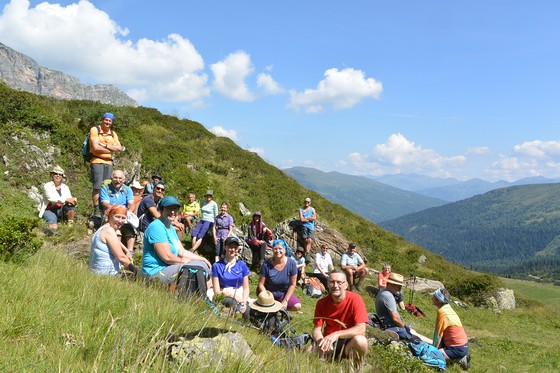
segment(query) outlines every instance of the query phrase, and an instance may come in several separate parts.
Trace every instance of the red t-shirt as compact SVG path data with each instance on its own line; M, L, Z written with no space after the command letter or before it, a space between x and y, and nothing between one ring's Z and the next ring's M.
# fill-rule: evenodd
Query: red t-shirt
M388 272L385 276L383 271L378 274L378 282L380 281L381 283L380 288L385 287L386 287L387 281L391 273L392 272Z
M319 299L316 305L315 312L314 325L317 327L326 324L322 335L326 336L336 331L350 328L361 323L367 323L369 319L365 304L361 296L347 290L345 298L340 304L334 304L332 300L332 295ZM345 326L341 325L342 322Z

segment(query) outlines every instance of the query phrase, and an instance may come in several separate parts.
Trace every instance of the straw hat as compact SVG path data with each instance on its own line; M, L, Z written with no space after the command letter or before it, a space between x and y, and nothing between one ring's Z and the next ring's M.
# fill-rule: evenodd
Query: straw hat
M133 180L135 181L130 185L131 188L136 189L144 189L144 188L137 180Z
M65 176L64 170L61 167L57 165L57 166L53 168L50 172L51 174L53 173L57 174L61 174L64 178Z
M271 292L266 290L259 293L258 298L254 301L249 303L251 308L261 312L268 313L277 312L283 307L281 303L275 300Z
M399 286L403 286L404 281L404 277L402 275L392 272L387 280L387 283L391 283Z

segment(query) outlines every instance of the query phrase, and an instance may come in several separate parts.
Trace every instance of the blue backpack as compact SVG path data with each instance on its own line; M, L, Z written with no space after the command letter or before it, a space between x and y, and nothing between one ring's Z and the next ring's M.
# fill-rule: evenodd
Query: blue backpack
M418 357L425 365L435 368L441 371L446 370L446 361L443 353L434 346L420 340L416 340L409 343L408 346L414 356Z

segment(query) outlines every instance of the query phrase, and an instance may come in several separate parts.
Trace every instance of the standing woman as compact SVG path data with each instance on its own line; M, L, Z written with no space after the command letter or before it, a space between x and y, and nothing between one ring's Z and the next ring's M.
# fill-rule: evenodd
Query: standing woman
M92 239L92 243L90 247L89 269L98 274L103 275L115 275L119 273L122 267L136 274L138 270L133 264L127 248L121 243L121 239L117 235L116 231L120 229L127 219L127 209L121 205L112 205L105 213L107 217L107 222L97 230Z
M470 366L470 359L468 338L459 317L449 304L451 299L447 289L441 288L435 291L432 298L432 304L438 308L435 328L433 338L433 345L438 348L445 356L447 363L457 360L463 369L468 369Z
M77 199L71 195L69 188L63 181L65 177L64 170L59 166L55 166L50 173L51 181L43 184L43 199L39 207L39 217L41 217L49 224L48 235L57 234L58 224L58 220L66 220L70 226L74 223L75 215L75 207L77 203Z
M298 270L295 261L288 258L287 253L291 250L284 240L277 239L273 241L273 255L271 259L265 261L261 268L259 281L257 289L257 296L261 291L269 290L273 295L275 300L280 301L285 309L297 311L301 309L301 302L294 293L296 287Z
M299 208L299 218L302 223L301 228L301 234L305 244L305 256L306 262L310 262L311 258L310 257L311 246L314 238L314 231L315 227L316 213L315 209L311 205L311 198L305 198L303 208Z
M207 190L204 196L207 199L202 204L200 211L201 216L199 221L195 227L192 232L192 251L196 252L200 246L204 237L210 228L212 229L215 219L218 214L218 207L215 201L213 201L213 190Z
M215 221L213 227L213 233L215 248L215 262L219 261L224 249L224 242L227 237L231 236L233 231L234 221L232 217L228 213L229 204L226 202L222 202L220 209L220 214L216 216Z
M234 236L230 236L225 241L225 254L219 261L213 264L211 275L214 295L224 294L224 298L223 302L227 308L232 308L237 307L237 311L243 314L244 318L249 316L249 308L247 302L250 293L248 276L250 272L245 262L241 260L237 260L237 256L239 251L240 242L238 238Z

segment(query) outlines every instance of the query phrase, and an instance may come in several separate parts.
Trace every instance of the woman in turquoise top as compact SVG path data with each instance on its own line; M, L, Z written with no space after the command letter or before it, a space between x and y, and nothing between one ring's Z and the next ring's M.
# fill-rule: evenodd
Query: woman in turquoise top
M206 259L189 251L184 249L178 236L171 223L178 218L178 213L180 206L180 202L174 197L168 196L159 201L161 216L152 222L145 231L143 245L143 254L142 275L145 276L159 279L160 282L169 284L175 281L177 274L184 264L197 265L203 267L209 273L211 266L210 262Z
M119 273L122 266L136 275L137 269L132 263L129 251L122 243L116 232L126 221L127 215L127 210L124 206L118 205L114 205L105 212L108 218L107 223L100 227L92 238L92 243L90 247L89 269L98 274L107 275L115 275Z
M217 203L213 199L213 191L208 189L205 195L206 201L202 203L200 211L200 219L195 227L192 232L192 251L195 253L202 243L202 241L208 230L212 230L216 216L218 216L218 207Z

